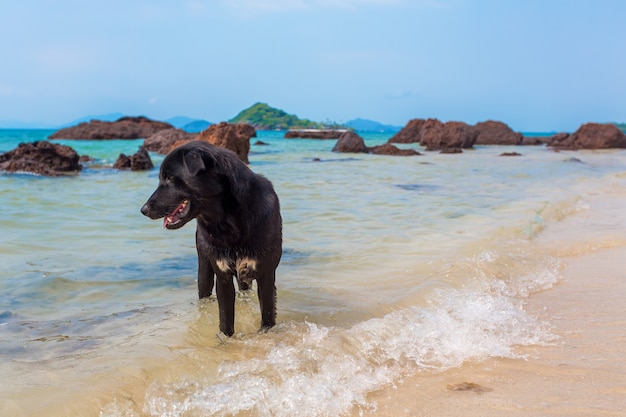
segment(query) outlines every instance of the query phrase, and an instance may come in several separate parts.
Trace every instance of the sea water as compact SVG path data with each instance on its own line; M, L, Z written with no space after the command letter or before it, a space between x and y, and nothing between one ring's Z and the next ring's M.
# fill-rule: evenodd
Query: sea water
M426 152L418 145L398 145L422 151L422 156L404 157L332 153L333 140L282 139L284 132L258 132L265 145L251 145L250 169L271 179L280 198L284 226L284 254L277 272L278 324L268 332L259 333L260 316L256 294L238 294L234 338L219 336L217 300L197 300L194 222L173 232L141 215L139 209L156 187L161 156L152 155L157 168L146 172L121 171L110 168L120 153L133 154L143 141L58 141L94 158L79 175L51 178L25 174L0 174L0 375L0 415L165 416L325 416L356 415L377 410L370 394L400 384L404 378L445 370L494 357L519 358L519 347L550 344L555 338L548 323L524 310L525 299L556 284L565 257L598 247L625 243L610 221L599 222L573 241L567 230L549 246L538 243L545 230L555 230L566 219L582 222L607 193L626 195L626 152L621 150L572 152L556 152L544 146L522 147L481 146L453 155ZM52 132L0 130L0 153L15 148L19 143L44 139ZM390 135L364 134L368 146L385 143ZM500 156L513 150L521 156Z

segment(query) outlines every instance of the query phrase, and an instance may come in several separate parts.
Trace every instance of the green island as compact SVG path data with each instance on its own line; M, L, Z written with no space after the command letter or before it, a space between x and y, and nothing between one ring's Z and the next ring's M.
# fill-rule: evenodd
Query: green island
M228 121L230 123L247 123L259 130L281 130L304 129L339 129L345 127L333 122L316 122L306 119L299 119L296 115L290 114L282 110L274 108L265 103L258 102L246 109L243 110L233 118Z
M619 129L626 133L626 123L614 123Z

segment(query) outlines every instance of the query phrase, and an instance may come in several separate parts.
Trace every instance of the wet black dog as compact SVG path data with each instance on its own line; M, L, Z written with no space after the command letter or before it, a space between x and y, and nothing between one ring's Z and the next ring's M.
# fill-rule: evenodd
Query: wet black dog
M220 330L229 337L234 333L235 293L233 277L236 277L240 291L249 289L252 281L256 279L262 319L262 329L275 325L276 305L275 271L282 255L282 223L278 198L270 181L260 175L254 173L231 151L199 141L193 141L174 150L166 156L161 165L158 188L140 210L143 214L153 219L164 218L163 224L166 229L178 229L193 219L197 218L196 243L198 258L198 286L200 299L212 294L215 274L216 290L219 308Z

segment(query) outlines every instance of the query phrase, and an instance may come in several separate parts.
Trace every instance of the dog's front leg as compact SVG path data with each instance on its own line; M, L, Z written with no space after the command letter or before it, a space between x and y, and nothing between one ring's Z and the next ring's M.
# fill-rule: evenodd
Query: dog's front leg
M261 312L262 319L261 328L263 330L267 330L275 325L276 317L276 298L275 275L275 271L267 272L260 274L257 278L257 289Z
M196 244L198 259L198 293L200 299L208 297L212 294L214 283L214 271L209 259L209 246L203 236L202 232L197 229L196 234Z
M220 331L228 336L232 336L234 332L235 296L235 291L232 274L221 272L217 272L216 289L219 309Z

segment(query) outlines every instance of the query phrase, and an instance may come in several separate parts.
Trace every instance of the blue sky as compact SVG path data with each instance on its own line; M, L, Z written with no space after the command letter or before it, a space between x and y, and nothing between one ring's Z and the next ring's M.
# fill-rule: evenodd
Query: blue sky
M15 120L62 124L84 116L117 112L163 119L181 115L218 122L232 117L258 100L311 120L345 121L359 117L402 126L410 119L431 117L475 123L487 119L501 120L520 131L572 131L585 122L626 121L626 2L619 0L491 0L169 0L22 0L0 2L0 121Z

